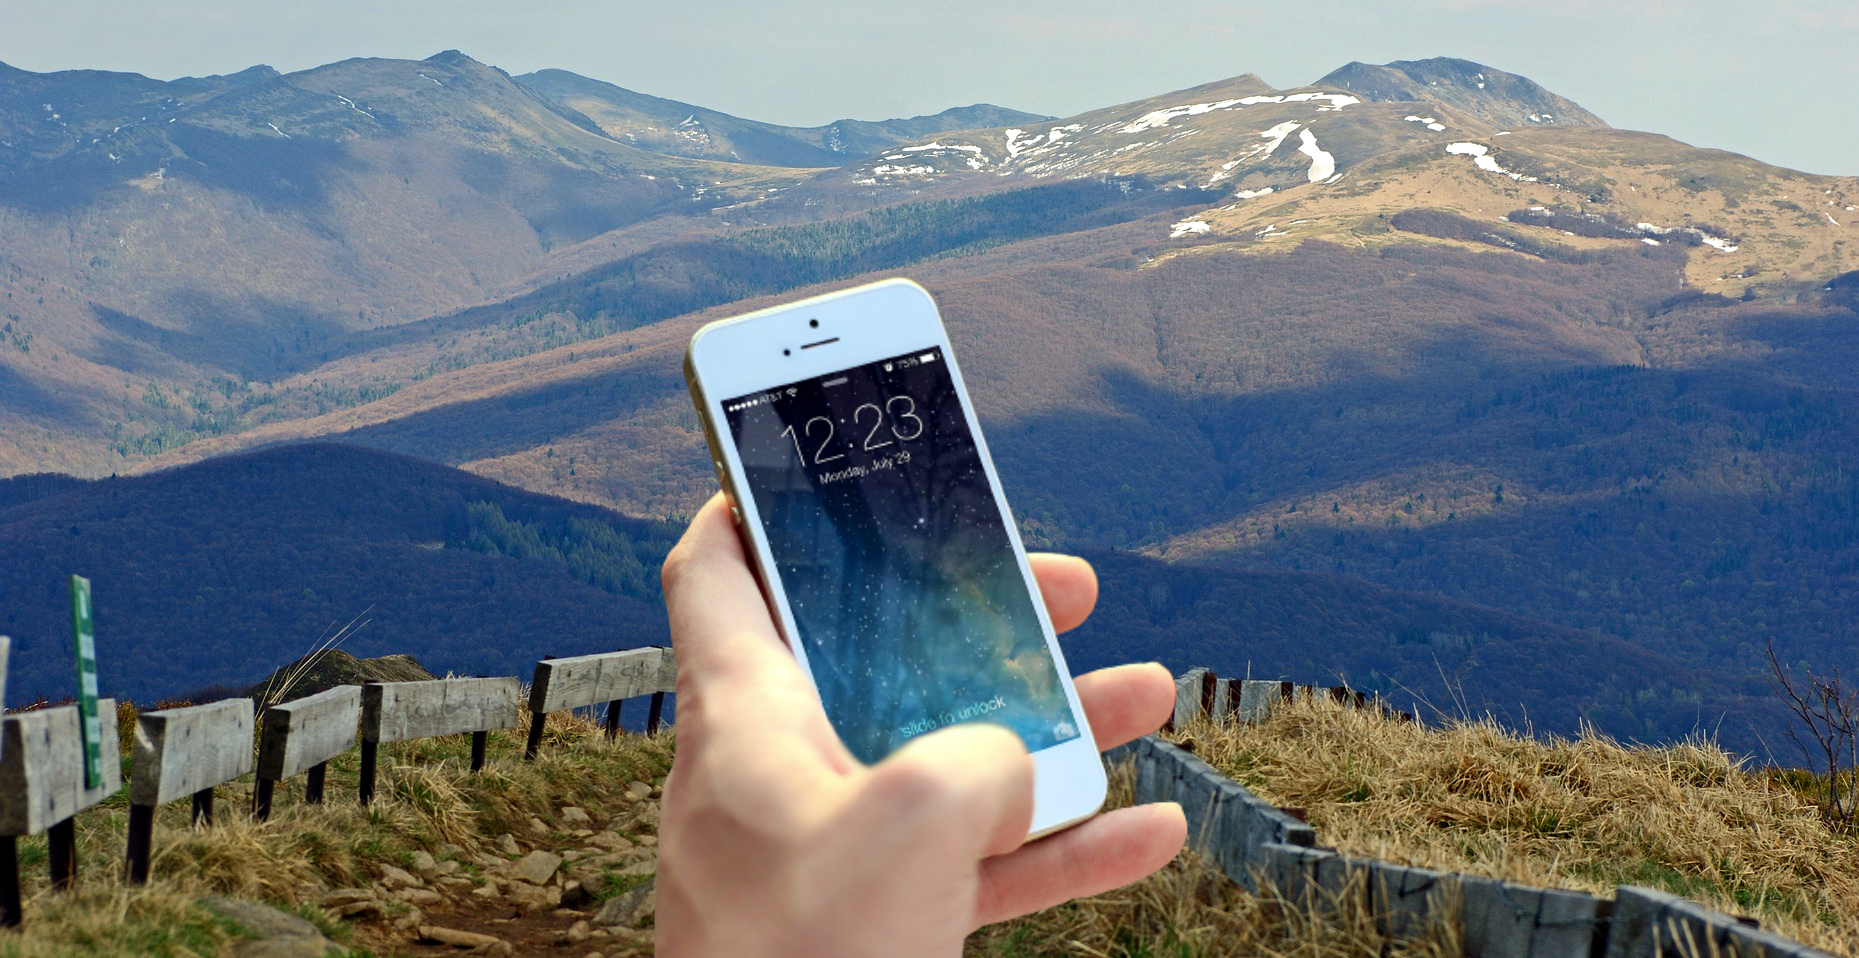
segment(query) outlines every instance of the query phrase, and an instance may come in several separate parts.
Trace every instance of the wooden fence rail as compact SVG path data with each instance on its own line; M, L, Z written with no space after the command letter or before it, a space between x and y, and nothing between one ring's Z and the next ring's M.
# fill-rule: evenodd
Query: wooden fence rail
M622 701L631 698L651 694L647 725L648 735L656 732L660 723L664 694L675 691L677 668L671 649L648 647L615 652L545 660L537 664L528 705L533 717L525 749L525 760L534 760L539 751L549 712L607 704L606 733L610 740L619 732Z
M270 816L276 782L305 773L305 802L321 802L327 765L361 738L360 803L371 803L376 783L380 744L455 734L472 735L471 770L483 769L489 730L519 728L524 708L519 678L497 677L342 686L266 709L256 755L253 746L253 701L244 698L140 714L133 751L125 874L132 884L149 880L155 809L184 795L192 798L195 824L212 823L215 787L255 771L254 816L262 821ZM74 881L77 867L74 816L122 790L122 761L105 760L100 787L85 789L81 720L76 706L61 706L5 716L0 723L0 926L17 926L22 918L17 839L47 831L52 886L64 890ZM633 696L652 695L648 730L657 731L664 695L675 688L676 664L670 650L657 647L546 661L538 665L535 689L529 700L538 733L548 712L608 703L608 736L617 733L620 702ZM0 635L0 701L3 705L9 640ZM99 714L116 715L114 699L98 699ZM540 738L531 737L530 758Z
M85 788L84 753L78 707L70 705L6 716L0 723L0 925L16 926L21 920L17 838L47 831L52 887L67 889L76 876L75 815L121 790L121 765L107 749L99 787ZM115 715L114 699L98 699L99 714Z
M321 804L328 761L347 752L355 744L361 712L362 687L347 684L265 709L260 736L254 794L254 816L261 821L269 819L276 782L305 773L304 803Z
M522 713L520 681L514 677L470 678L367 684L362 690L360 804L370 804L375 790L379 744L464 733L472 734L471 770L478 771L484 766L488 731L519 727Z
M1412 935L1442 916L1458 923L1469 958L1694 958L1705 954L1730 958L1827 958L1831 956L1757 927L1754 919L1733 917L1659 891L1622 885L1611 900L1574 890L1529 887L1476 875L1450 874L1350 856L1316 844L1316 832L1285 810L1276 808L1183 749L1153 736L1114 749L1105 759L1134 764L1136 802L1178 801L1187 819L1191 846L1217 863L1230 879L1256 892L1266 881L1288 900L1314 910L1352 906L1365 909L1385 935ZM1178 679L1174 727L1205 716L1216 721L1261 721L1276 702L1319 695L1355 707L1377 707L1396 720L1412 720L1351 689L1295 686L1290 683L1221 680L1209 670L1196 668Z
M126 861L127 878L133 885L148 881L152 847L154 813L159 806L188 795L193 799L193 823L211 825L214 815L214 788L253 771L253 700L241 697L203 705L140 713L133 755Z
M1337 702L1359 708L1376 708L1393 717L1412 721L1412 714L1388 708L1377 698L1344 686L1329 687L1300 685L1289 681L1240 679L1221 679L1211 669L1193 668L1176 679L1176 708L1163 730L1171 730L1197 716L1206 716L1218 721L1250 722L1262 719L1275 701L1288 701L1301 697L1326 696Z

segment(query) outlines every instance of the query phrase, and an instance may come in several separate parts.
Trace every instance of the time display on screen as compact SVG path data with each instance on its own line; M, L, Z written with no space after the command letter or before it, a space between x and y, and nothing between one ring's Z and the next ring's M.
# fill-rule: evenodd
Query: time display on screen
M791 614L829 718L850 750L864 761L876 761L912 737L957 722L985 720L1013 728L1034 751L1079 735L1004 518L940 348L932 348L729 400L722 405L776 569L774 578Z
M856 432L865 432L862 440L853 440L861 452L873 452L889 447L895 442L913 440L923 435L925 428L923 421L915 414L915 401L908 396L893 396L881 406L876 403L866 403L854 408L851 418ZM813 465L846 458L847 450L835 444L837 429L831 416L822 415L809 418L800 431L790 424L782 433L794 442L796 455L804 461L808 455L802 441L803 431L808 445L812 445L818 429L818 445L813 451ZM864 429L868 412L870 429Z

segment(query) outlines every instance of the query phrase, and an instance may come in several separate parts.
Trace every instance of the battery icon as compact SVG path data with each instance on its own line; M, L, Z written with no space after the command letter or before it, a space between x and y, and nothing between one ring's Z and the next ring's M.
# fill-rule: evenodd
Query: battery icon
M927 364L936 361L936 354L932 352L923 354L919 357L919 362Z

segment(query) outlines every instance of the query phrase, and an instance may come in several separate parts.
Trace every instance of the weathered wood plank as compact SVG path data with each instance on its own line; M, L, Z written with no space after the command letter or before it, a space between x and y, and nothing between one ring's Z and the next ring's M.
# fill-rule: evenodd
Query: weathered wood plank
M131 804L157 806L225 783L253 771L253 701L244 697L202 705L142 713L138 718L130 793Z
M43 709L5 717L0 726L0 836L34 835L100 802L121 789L121 767L112 750L106 748L106 760L102 763L103 781L97 789L85 789L83 751L78 709L75 705ZM115 716L115 700L99 698L100 715Z
M1176 679L1176 703L1169 728L1173 728L1183 726L1204 713L1202 694L1204 679L1211 672L1203 668L1193 668Z
M541 713L591 706L673 689L664 686L662 660L667 650L649 647L614 652L547 660L538 663L530 696L529 711ZM672 672L675 684L675 663Z
M670 648L661 648L659 679L659 688L662 692L675 694L678 675L678 667L674 650Z
M450 679L391 683L368 683L362 693L362 733L364 741L383 743L494 729L513 729L519 724L522 706L520 682L516 677Z
M267 709L264 715L257 769L260 778L275 780L290 778L346 752L355 743L361 714L362 687L354 685L343 685Z

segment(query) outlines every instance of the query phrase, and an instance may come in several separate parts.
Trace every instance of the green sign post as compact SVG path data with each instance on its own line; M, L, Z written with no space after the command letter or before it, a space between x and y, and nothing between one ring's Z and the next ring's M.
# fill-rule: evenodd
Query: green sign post
M89 579L72 574L71 584L77 667L78 666L80 723L84 748L86 788L96 788L102 785L102 733L98 707L98 678Z

